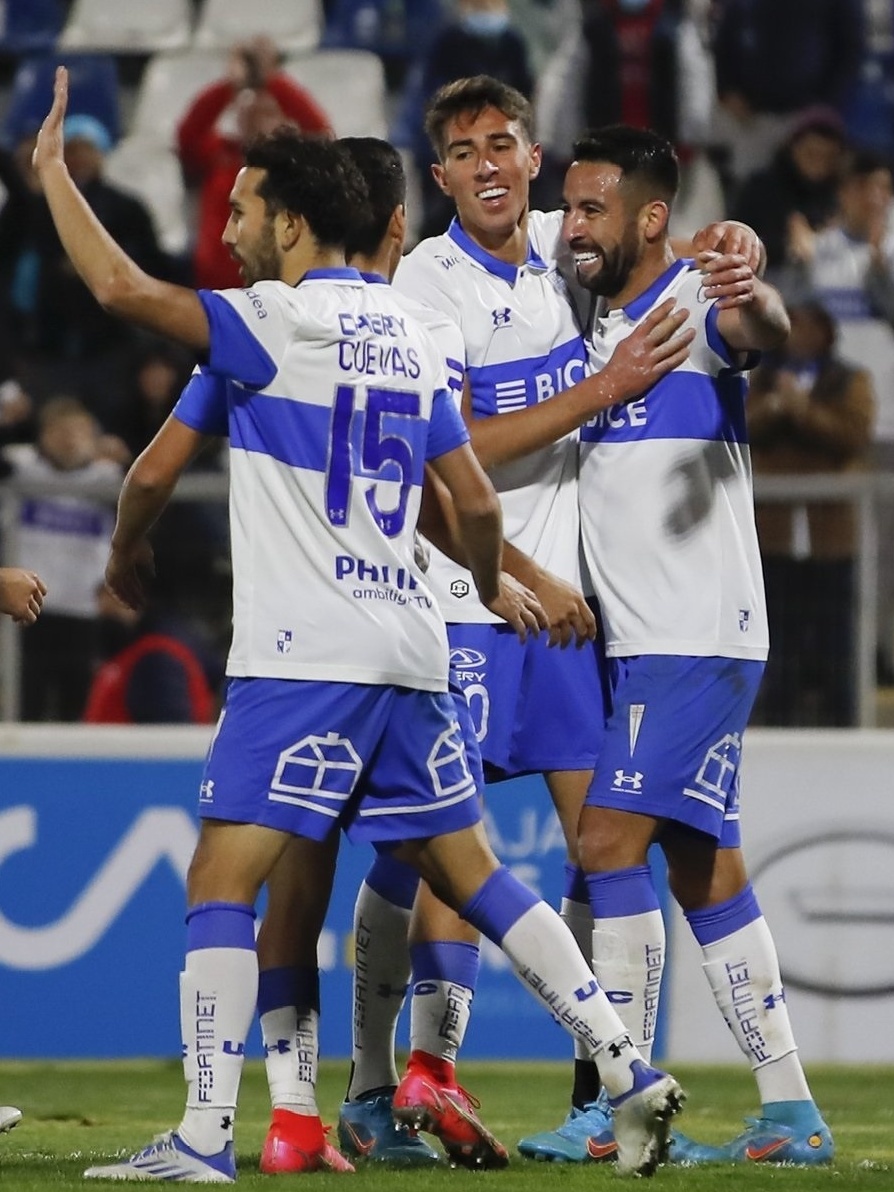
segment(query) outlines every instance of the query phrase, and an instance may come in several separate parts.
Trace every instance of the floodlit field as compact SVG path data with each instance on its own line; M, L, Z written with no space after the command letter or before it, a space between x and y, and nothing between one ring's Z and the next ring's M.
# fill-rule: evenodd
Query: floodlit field
M0 1102L18 1105L26 1115L20 1127L0 1138L0 1189L4 1192L30 1192L35 1189L86 1189L79 1175L88 1165L141 1147L156 1133L177 1123L183 1098L179 1063L0 1063ZM894 1186L894 1068L825 1067L810 1070L811 1083L837 1140L838 1156L831 1168L813 1170L764 1166L745 1168L660 1169L652 1187L689 1192L748 1189L875 1189L885 1192ZM526 1134L558 1122L564 1113L569 1074L562 1065L501 1063L464 1065L463 1080L482 1101L482 1117L513 1152L515 1142ZM428 1172L388 1172L374 1166L360 1170L351 1183L354 1188L439 1189L469 1184L542 1192L617 1187L609 1166L567 1167L533 1164L515 1155L509 1170L478 1175L443 1168ZM680 1124L701 1141L721 1142L739 1131L741 1118L756 1108L750 1075L738 1067L713 1068L674 1066L690 1097ZM240 1188L295 1187L298 1177L263 1177L256 1170L267 1119L267 1094L262 1065L247 1065L237 1135ZM344 1084L346 1063L324 1063L319 1086L324 1120L334 1121ZM312 1187L321 1191L344 1177L314 1174Z

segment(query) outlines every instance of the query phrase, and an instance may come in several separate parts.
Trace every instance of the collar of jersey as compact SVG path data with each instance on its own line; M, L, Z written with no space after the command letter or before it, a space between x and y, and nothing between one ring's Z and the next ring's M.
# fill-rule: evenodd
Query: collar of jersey
M692 259L682 258L675 261L642 293L622 308L626 317L632 321L636 321L643 317L657 301L659 295L665 290L681 271L688 269L693 265Z
M307 271L297 284L300 285L307 281L323 280L362 283L364 279L358 271L350 266L312 269Z
M449 226L447 234L464 252L490 273L512 284L516 283L520 268L495 257L473 241L462 228L457 218L454 218ZM546 271L548 266L533 249L529 240L527 256L523 267Z
M389 284L386 278L380 274L374 273L361 272L360 275L363 281L369 284L380 284L387 285Z

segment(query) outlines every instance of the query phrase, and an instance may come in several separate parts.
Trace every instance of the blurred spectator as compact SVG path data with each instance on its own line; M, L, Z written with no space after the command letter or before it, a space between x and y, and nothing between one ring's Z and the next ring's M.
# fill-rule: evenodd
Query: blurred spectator
M250 140L286 121L308 132L330 132L328 117L309 92L279 69L280 53L270 38L258 37L234 46L229 55L227 76L201 91L184 114L178 129L179 153L187 180L199 186L198 232L194 256L194 282L200 288L226 288L242 286L240 271L220 239L229 215L229 195L243 160L243 148Z
M538 135L543 143L544 163L535 204L549 207L557 205L574 140L582 128L618 123L654 128L678 146L684 166L689 157L679 140L683 124L689 136L693 132L692 88L685 88L680 69L695 70L693 54L699 55L703 69L706 53L684 0L572 0L565 0L565 36L538 83L537 112ZM704 93L711 90L710 66L706 67L708 78L698 78L699 104L704 103ZM684 46L681 40L684 31L690 35ZM682 103L689 109L685 118L681 112Z
M121 372L135 334L102 310L82 283L63 250L43 196L37 192L27 155L27 139L16 152L19 179L9 175L14 185L0 221L0 275L9 278L11 313L24 382L36 400L63 386L90 401L90 395L120 385ZM164 277L170 275L170 263L159 247L150 215L143 202L106 182L102 177L103 159L112 145L108 131L92 116L72 115L65 122L65 158L69 171L88 204L106 229L148 273Z
M83 719L90 723L139 724L185 723L205 724L213 722L218 708L205 669L194 643L190 642L188 633L176 619L152 608L142 611L127 608L102 586L98 593L100 642L103 659L90 688Z
M854 508L849 504L827 501L802 504L757 503L757 518L764 568L772 649L754 719L755 724L845 726L855 724L854 621L854 586L857 531ZM835 355L835 323L820 304L810 303L791 308L792 332L783 350L761 363L752 375L747 413L753 465L756 474L843 473L865 468L869 459L875 403L869 373L846 364Z
M731 207L731 217L747 223L755 229L765 244L768 269L775 270L784 265L787 254L790 217L798 212L815 232L830 222L836 213L838 189L845 164L846 141L842 119L833 108L818 106L804 111L769 166L749 176L735 195Z
M374 52L383 59L390 90L401 87L408 63L424 53L445 18L451 0L333 0L327 6L327 21L322 44L328 48L353 48Z
M891 446L888 453L894 455L894 211L891 168L884 158L869 152L856 153L838 190L837 210L832 224L816 233L802 214L790 217L788 267L779 280L789 302L813 296L824 304L839 324L838 346L843 357L867 368L872 375L878 406L877 439Z
M123 398L102 419L107 429L122 440L127 448L128 461L136 457L149 443L172 410L188 378L194 363L187 353L177 345L165 341L152 339L138 346L132 356L127 388Z
M23 641L22 708L23 719L72 721L81 718L98 648L97 589L102 582L113 522L112 505L89 494L96 483L121 481L121 467L101 457L102 439L99 425L83 404L73 398L60 397L48 402L39 414L38 443L9 446L3 451L15 477L41 485L41 495L23 498L17 540L19 560L27 560L45 580L50 592L41 619Z
M728 155L727 165L733 182L740 182L749 173L766 165L788 132L798 111L818 103L840 108L857 78L863 47L863 0L732 0L718 0L714 44L719 105L716 135Z
M435 156L424 129L425 109L430 98L443 85L457 78L486 74L513 86L528 98L532 97L534 81L528 62L526 43L520 32L514 28L507 0L458 0L455 17L442 27L422 59L414 68L408 81L399 125L391 132L395 143L410 149L419 172L422 195L422 216L420 234L422 238L444 232L454 213L454 204L438 188L430 173Z
M866 39L857 82L844 106L844 114L851 141L865 148L870 148L894 158L894 4L889 0L863 0Z

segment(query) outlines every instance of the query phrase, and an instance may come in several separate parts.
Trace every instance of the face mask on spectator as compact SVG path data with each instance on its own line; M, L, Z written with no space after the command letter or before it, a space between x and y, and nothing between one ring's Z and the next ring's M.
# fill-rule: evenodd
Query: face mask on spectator
M495 36L501 34L509 27L510 19L508 12L488 11L469 11L460 15L460 25L469 33L479 36Z

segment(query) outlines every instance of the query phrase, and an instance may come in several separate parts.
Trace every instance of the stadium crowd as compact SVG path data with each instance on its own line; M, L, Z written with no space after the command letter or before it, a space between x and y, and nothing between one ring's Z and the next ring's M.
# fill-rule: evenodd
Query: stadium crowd
M230 186L246 140L284 120L306 130L384 134L400 149L410 176L408 244L446 229L453 206L431 175L434 157L422 119L428 98L449 79L483 72L507 82L533 101L544 163L532 186L532 207L557 207L573 139L582 129L617 122L657 129L674 143L683 168L673 231L683 235L725 214L754 226L766 246L768 275L792 304L817 300L830 315L831 352L868 372L869 407L844 449L830 426L848 421L848 406L835 389L812 387L820 357L789 357L778 374L804 397L779 406L774 434L797 450L792 456L756 455L755 468L778 471L783 457L798 474L890 466L894 460L894 244L890 151L894 145L892 5L868 0L793 0L780 8L767 0L420 0L335 0L309 7L311 29L279 31L280 41L253 26L235 43L228 29L203 33L201 2L182 5L189 22L173 51L153 27L119 36L137 42L134 50L89 18L96 5L46 1L9 7L0 46L0 78L5 82L0 177L5 193L0 215L0 474L24 478L51 462L40 447L45 410L63 398L78 400L96 425L95 460L67 466L70 495L28 499L21 512L22 532L4 546L6 562L17 563L36 533L51 551L69 516L102 538L101 507L76 495L98 468L126 469L170 411L193 363L189 357L104 315L65 260L29 159L37 126L49 99L53 64L66 58L73 67L67 150L69 169L106 228L150 274L199 286L238 285L238 270L220 239ZM812 630L794 631L773 585L774 669L784 680L783 699L761 701L757 715L774 723L852 724L855 716L854 676L846 672L836 695L810 644L827 624L847 625L854 599L855 533L824 542L802 507L788 507L789 534L774 534L772 558L837 566L835 590L817 605ZM159 522L159 612L218 687L229 628L229 567L225 506L219 501L178 503ZM22 690L19 713L27 719L79 719L86 705L88 680L114 649L116 634L95 593L68 607L63 589L54 584L47 611L71 629L72 662L42 698ZM884 633L894 595L894 578L882 567L880 663L883 678L891 668ZM377 85L352 92L353 63L378 63ZM155 112L157 136L148 135L159 92L152 76L165 71L167 114ZM194 467L219 472L226 457L212 447ZM307 69L310 59L331 64L328 84ZM155 718L188 705L172 693ZM178 667L164 665L176 686ZM784 49L800 46L793 64ZM79 514L60 510L72 500Z

